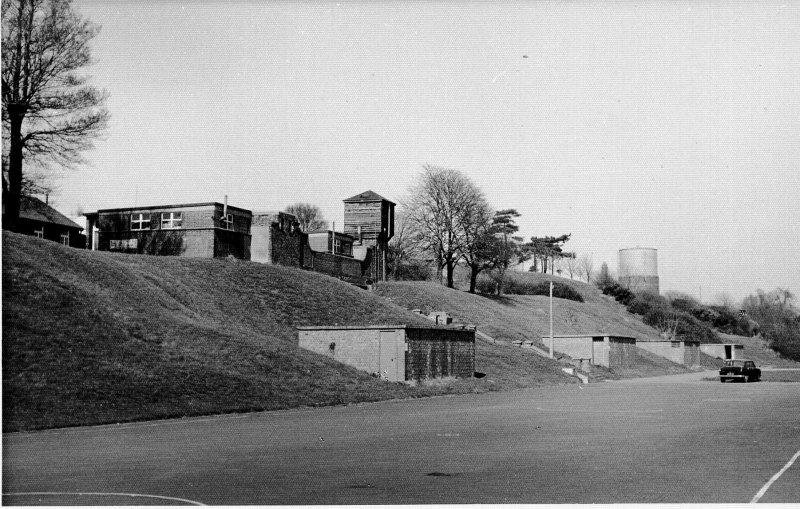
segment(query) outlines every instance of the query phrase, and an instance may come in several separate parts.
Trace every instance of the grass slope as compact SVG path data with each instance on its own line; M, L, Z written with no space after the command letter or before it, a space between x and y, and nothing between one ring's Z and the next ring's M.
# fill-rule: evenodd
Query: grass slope
M342 324L418 324L430 326L430 322L385 299L329 277L296 269L225 259L196 259L127 255L71 249L49 241L3 232L3 430L9 431L232 412L347 403L523 387L576 381L560 372L558 363L504 344L489 351L482 343L477 346L476 369L487 374L486 378L414 386L384 382L359 371L297 347L296 326Z
M479 330L506 344L516 340L539 341L542 348L546 348L545 340L549 335L549 297L542 296L510 295L500 297L470 294L460 290L449 289L436 283L428 282L390 282L378 284L376 292L391 301L408 308L418 308L427 313L433 311L445 311L453 317L455 322L475 324ZM562 299L554 299L553 314L554 334L585 333L604 333L635 337L639 340L661 339L657 331L643 323L612 298L603 294L594 286L541 274L526 274L519 276L546 281L551 278L574 287L584 299L583 303ZM635 368L610 370L592 368L596 379L612 379L651 376L689 372L687 368L640 349L637 353L640 360ZM483 346L491 350L497 346Z
M755 361L756 365L760 367L775 368L789 368L796 369L800 368L800 363L782 356L778 353L768 347L765 340L759 336L751 337L719 333L721 339L725 343L739 344L744 345L744 349L743 353L737 353L740 357Z

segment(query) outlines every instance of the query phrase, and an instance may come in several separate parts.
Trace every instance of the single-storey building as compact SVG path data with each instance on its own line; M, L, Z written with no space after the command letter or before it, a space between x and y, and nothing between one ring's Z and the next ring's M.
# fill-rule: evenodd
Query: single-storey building
M250 259L252 211L215 202L186 204L106 209L87 214L87 232L93 232L97 227L96 236L91 246L95 250L146 254L212 258L231 256L246 260Z
M327 253L353 258L353 247L355 239L347 234L330 230L320 230L314 231L308 233L308 241L310 249L315 252Z
M695 366L700 365L700 345L699 341L685 340L653 340L641 339L636 342L636 346L650 352L667 359L675 363L690 366Z
M700 344L699 347L700 351L710 356L724 360L728 360L741 358L744 352L744 345L736 344Z
M85 247L85 238L82 232L83 228L56 210L47 203L31 196L22 196L20 200L20 210L17 231L23 234L57 242L68 246L80 248Z
M403 325L360 325L356 326L332 326L298 327L299 346L364 371L375 374L388 381L408 381L447 377L469 378L475 374L475 328L464 328L426 327Z
M559 335L553 336L553 350L568 355L574 359L587 362L591 365L597 365L612 369L634 367L637 358L636 345L636 338L612 335L605 333L596 333L594 334L581 334ZM549 341L549 336L542 339L546 345Z

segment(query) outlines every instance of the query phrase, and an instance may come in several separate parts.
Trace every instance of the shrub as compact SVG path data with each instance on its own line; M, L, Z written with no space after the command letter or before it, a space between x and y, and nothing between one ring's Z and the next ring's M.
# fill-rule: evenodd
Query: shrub
M428 279L430 271L429 267L425 262L417 261L412 261L397 265L392 272L392 275L395 280L402 281L424 281Z
M691 312L696 307L696 303L692 299L686 298L676 298L671 301L672 307L685 312Z
M611 283L603 286L602 291L604 294L613 296L617 301L627 306L634 300L635 294L628 289L616 283Z
M645 316L651 309L651 304L648 302L638 298L636 298L627 306L627 310L631 313L640 315Z
M536 281L525 278L507 277L504 282L503 289L503 293L513 295L536 295L549 296L550 290L548 281ZM570 285L554 281L553 284L553 296L556 298L566 299L580 302L584 302L582 295ZM476 291L483 294L492 294L496 293L497 283L489 278L479 278L476 284Z
M496 293L497 284L491 278L485 277L479 277L476 282L476 290L478 293L490 295Z

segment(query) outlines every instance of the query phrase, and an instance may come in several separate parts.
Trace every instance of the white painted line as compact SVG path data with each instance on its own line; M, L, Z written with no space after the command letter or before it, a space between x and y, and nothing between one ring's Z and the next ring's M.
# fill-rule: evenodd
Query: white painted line
M800 450L798 450L785 466L770 479L761 489L749 503L757 503L770 487L784 472L788 470L797 459L800 455Z
M195 501L181 498L155 495L124 493L107 493L97 492L99 493L83 492L16 492L14 493L3 493L2 496L113 496L134 497L151 498L165 500L184 502L192 505L205 506L205 504Z

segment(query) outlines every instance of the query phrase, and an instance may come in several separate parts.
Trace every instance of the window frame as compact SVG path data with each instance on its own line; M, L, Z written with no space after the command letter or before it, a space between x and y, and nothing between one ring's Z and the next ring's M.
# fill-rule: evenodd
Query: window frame
M61 233L60 236L60 242L61 244L66 246L70 246L70 233L67 229L67 231Z
M227 231L234 231L233 214L229 213L226 215L221 213L219 222L221 228Z
M131 231L145 231L151 229L152 214L138 213L138 219L134 219L136 214L132 213L130 220L130 227ZM134 227L134 223L138 223L138 227ZM147 223L147 227L144 226L145 222ZM145 215L147 218L145 221Z
M34 232L33 232L35 237L40 239L44 239L44 228L42 225L39 230L34 230Z
M161 229L171 230L182 229L182 211L173 212L161 212Z

